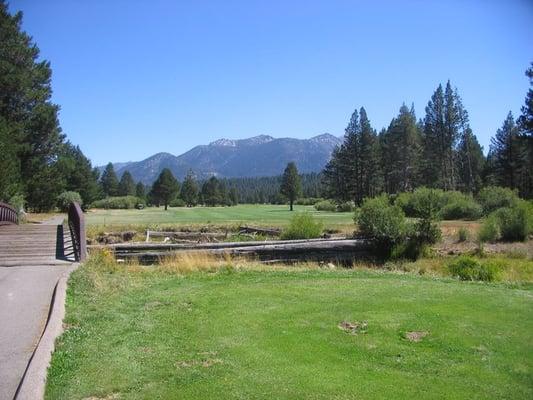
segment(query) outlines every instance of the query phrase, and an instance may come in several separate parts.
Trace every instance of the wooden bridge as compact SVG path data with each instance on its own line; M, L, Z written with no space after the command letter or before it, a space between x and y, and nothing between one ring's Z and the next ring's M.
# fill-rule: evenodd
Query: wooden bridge
M74 202L70 205L67 222L63 217L59 216L39 224L19 224L17 213L12 207L0 202L0 266L4 267L13 266L68 264L77 261L82 261L86 256L85 239L85 231L83 214L78 204Z
M74 262L83 260L85 256L85 231L82 211L77 203L70 204L67 218L59 216L39 224L20 223L15 208L0 202L0 367L0 399L29 398L39 398L43 396L25 393L22 387L37 347L48 324L51 304L53 303L58 283L62 277L66 277L75 266ZM35 373L30 381L35 382Z

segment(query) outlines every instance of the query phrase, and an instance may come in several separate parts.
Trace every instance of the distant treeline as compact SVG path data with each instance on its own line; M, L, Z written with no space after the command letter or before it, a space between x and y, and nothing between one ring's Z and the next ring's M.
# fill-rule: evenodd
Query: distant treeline
M282 176L270 177L240 178L222 178L212 177L208 179L198 181L191 170L183 182L177 181L169 170L164 170L153 185L147 187L140 182L136 184L129 171L124 171L120 180L119 180L111 162L105 168L99 182L101 190L100 198L113 197L136 196L142 202L151 205L164 204L164 198L168 199L168 204L172 206L194 206L199 204L211 206L220 205L234 205L240 203L259 204L269 203L274 204L282 204L287 201L280 193ZM300 175L301 189L301 196L307 198L317 198L321 195L322 185L322 178L320 174L312 173ZM164 185L160 184L161 180L168 181ZM162 185L167 189L161 190ZM169 193L170 197L162 192ZM115 204L123 204L119 202Z

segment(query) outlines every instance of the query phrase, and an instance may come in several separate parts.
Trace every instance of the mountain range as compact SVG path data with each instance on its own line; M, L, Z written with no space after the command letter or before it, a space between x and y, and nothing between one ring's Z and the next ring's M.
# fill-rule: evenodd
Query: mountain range
M288 162L294 161L300 173L320 172L329 160L333 149L342 143L342 139L327 133L307 139L277 138L266 135L261 135L241 140L219 139L207 145L199 145L178 156L163 152L155 154L141 161L131 162L113 163L116 172L119 177L127 170L132 174L133 178L146 184L153 183L163 168L169 168L179 181L183 179L191 169L199 180L213 176L229 178L238 177L249 177L274 176L282 174ZM106 167L102 166L100 172Z

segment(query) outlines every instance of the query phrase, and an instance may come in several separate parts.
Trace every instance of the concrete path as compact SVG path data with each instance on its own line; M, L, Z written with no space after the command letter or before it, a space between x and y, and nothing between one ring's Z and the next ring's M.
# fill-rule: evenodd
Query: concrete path
M29 224L22 225L0 226L0 400L10 400L14 398L36 348L40 340L48 318L55 287L61 277L69 273L72 267L72 260L68 249L70 238L69 231L62 226L63 218L59 217L42 224L33 225Z
M0 267L0 399L13 399L24 374L29 361L39 341L46 323L54 289L60 277L67 271L68 267L61 265L53 266L34 266Z

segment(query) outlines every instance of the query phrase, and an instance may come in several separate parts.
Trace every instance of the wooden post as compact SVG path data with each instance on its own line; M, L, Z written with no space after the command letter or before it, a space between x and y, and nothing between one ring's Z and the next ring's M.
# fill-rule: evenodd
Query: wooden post
M84 215L79 204L76 202L72 202L69 207L68 214L68 222L72 237L75 248L76 257L78 261L84 261L87 255L85 223L84 219Z

